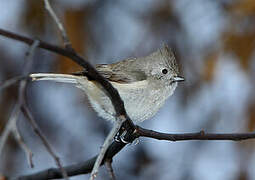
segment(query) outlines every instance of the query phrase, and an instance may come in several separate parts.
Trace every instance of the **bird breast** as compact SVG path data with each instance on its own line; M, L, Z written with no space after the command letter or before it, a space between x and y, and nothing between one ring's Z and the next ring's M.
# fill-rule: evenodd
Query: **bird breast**
M156 87L151 87L147 80L139 81L127 84L123 84L112 82L112 84L118 91L124 103L125 108L130 118L136 123L141 122L151 117L156 114L159 109L164 103L167 98L171 95L176 87L163 87L154 88ZM109 97L105 95L105 94L99 86L95 86L95 84L90 84L90 87L84 88L81 89L85 90L92 105L92 106L98 114L100 116L105 119L113 121L115 120L115 112Z

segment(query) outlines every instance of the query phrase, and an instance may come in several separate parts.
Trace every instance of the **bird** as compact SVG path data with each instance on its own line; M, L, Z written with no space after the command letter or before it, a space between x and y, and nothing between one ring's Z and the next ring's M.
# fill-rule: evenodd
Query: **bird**
M126 59L110 64L99 64L95 66L95 69L105 78L109 81L114 88L116 88L122 100L123 100L125 109L131 120L135 123L139 123L151 118L155 115L165 102L174 92L179 82L184 81L183 77L179 76L179 69L174 55L171 49L166 44L164 46L144 57ZM86 70L70 74L39 73L29 74L33 81L39 81L46 80L65 83L70 83L81 89L87 96L93 108L101 118L114 122L116 120L114 108L110 99L105 92L102 86L92 78L86 77Z

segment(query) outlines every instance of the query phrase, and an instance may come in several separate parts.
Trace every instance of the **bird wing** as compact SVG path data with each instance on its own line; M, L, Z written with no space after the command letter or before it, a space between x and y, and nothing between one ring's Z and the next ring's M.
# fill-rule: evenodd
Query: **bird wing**
M103 64L100 64L96 65L96 70L104 77L108 80L114 82L120 83L122 84L135 82L144 80L146 79L146 75L144 72L140 71L136 71L132 70L132 71L126 69L120 68L118 65L117 67L110 64L111 65ZM86 73L84 70L83 72L73 73L73 75L81 75L79 76L85 75L86 77ZM90 77L89 80L93 80L94 79Z
M121 83L130 83L145 80L146 78L146 76L144 72L140 71L130 70L127 68L120 68L119 66L115 66L111 65L99 64L101 65L96 65L96 68L99 73L103 76L110 81Z

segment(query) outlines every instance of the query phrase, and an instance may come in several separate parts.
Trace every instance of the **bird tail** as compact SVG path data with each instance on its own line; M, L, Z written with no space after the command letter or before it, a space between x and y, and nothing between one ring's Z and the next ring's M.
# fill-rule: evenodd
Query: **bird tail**
M73 75L63 74L44 73L36 73L34 74L30 74L30 76L32 79L32 81L37 81L46 80L53 81L57 82L66 83L78 84L80 82L78 81L81 77Z

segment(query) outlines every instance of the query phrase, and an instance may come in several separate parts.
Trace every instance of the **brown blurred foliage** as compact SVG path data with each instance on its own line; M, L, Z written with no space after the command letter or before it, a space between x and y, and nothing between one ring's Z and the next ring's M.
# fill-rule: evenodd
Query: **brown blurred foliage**
M6 180L8 179L0 174L0 180Z
M248 112L247 112L249 117L248 118L248 127L247 127L250 132L254 131L255 129L255 102L253 105L252 103L249 107Z
M240 61L241 66L245 69L243 70L248 70L249 68L249 63L251 59L251 56L254 50L255 46L255 23L254 19L255 11L255 1L253 0L243 0L241 1L237 1L227 8L227 12L229 13L232 20L232 22L229 27L227 32L223 34L223 41L225 46L225 50L234 52L238 57Z
M233 5L232 4L229 8L230 11L237 14L241 16L246 16L255 15L255 1L253 0L240 0L236 1Z
M244 69L244 70L248 70L249 68L251 57L253 54L255 46L255 31L250 31L252 32L237 33L229 32L225 34L225 50L227 51L231 51L237 55L241 65Z
M64 23L66 26L67 34L68 34L73 47L78 53L83 54L84 52L85 46L83 45L87 44L83 41L85 40L86 42L86 37L88 37L88 35L85 30L83 21L84 22L86 15L86 10L83 9L79 10L72 9L64 12ZM67 73L74 72L80 70L82 68L72 61L71 61L65 57L59 56L58 67L59 71L63 73ZM60 33L59 36L61 36Z
M210 54L206 57L204 58L206 59L204 67L202 77L203 75L203 80L210 82L212 80L213 80L214 75L215 71L215 68L218 61L218 56L217 52L213 52L215 53Z
M44 2L42 1L26 0L23 18L21 18L22 22L21 21L22 27L23 27L27 28L25 29L32 33L33 36L40 36L36 38L38 38L45 32L46 24L48 20L46 14L46 12L44 8Z

